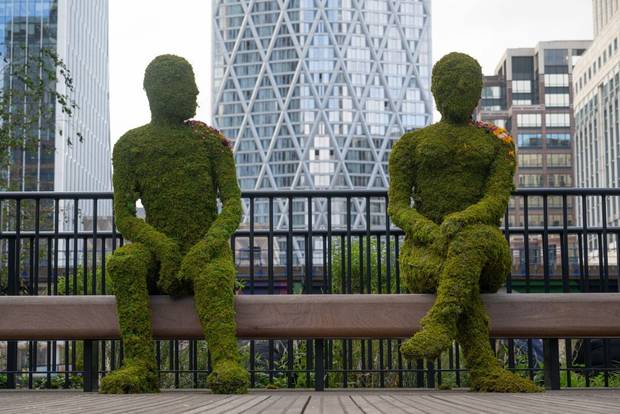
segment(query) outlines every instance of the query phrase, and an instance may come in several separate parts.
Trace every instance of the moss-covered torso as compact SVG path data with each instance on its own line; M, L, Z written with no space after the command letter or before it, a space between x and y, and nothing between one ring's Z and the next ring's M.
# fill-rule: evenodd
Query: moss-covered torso
M492 167L502 146L502 142L484 130L468 125L453 125L445 123L437 123L427 128L405 135L401 140L402 145L411 146L411 150L406 152L414 155L412 172L416 177L413 193L414 205L419 212L439 225L448 214L461 211L481 200L484 195L485 187ZM489 224L497 224L499 217L494 222Z
M218 137L209 135L207 139L197 133L188 125L176 127L164 126L154 126L150 124L127 132L116 144L114 152L115 164L131 165L135 177L136 191L143 204L146 215L146 222L178 243L183 255L196 243L203 238L217 216L216 193L217 184L215 180L213 157L217 157L222 151L229 151Z

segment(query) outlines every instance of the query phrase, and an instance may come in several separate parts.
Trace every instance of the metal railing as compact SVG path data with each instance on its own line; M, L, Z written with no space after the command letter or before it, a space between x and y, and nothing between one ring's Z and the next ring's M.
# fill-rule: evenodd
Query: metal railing
M241 294L368 293L399 293L405 289L400 276L398 256L404 234L391 224L386 212L387 196L386 191L342 191L308 192L255 191L243 193L245 214L242 225L232 239ZM4 295L110 294L110 287L105 275L105 257L125 241L114 227L111 193L0 193L0 289ZM620 231L617 214L620 189L528 189L515 192L502 228L513 252L513 268L505 286L508 292L573 292L618 291L620 275L617 250ZM436 360L407 362L399 353L400 340L298 340L240 341L240 346L246 358L253 387L433 387L438 385L467 386L467 374L457 345ZM120 365L123 352L121 341L0 341L0 387L46 388L79 386L84 376L83 353L97 355L96 367L101 376ZM613 360L620 360L620 341L607 339L577 340L567 338L544 340L510 338L493 340L493 346L508 368L542 381L544 352L554 351L553 368L561 372L561 386L620 386ZM211 368L208 349L204 341L155 341L163 387L204 387Z

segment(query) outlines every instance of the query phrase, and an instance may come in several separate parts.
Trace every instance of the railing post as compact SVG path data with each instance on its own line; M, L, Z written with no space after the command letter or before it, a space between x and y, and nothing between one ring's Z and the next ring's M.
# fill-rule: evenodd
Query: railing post
M18 284L18 277L16 265L16 239L8 239L8 295L19 295ZM16 377L18 354L18 345L17 341L7 341L7 388L12 389L16 389Z
M559 341L557 338L543 339L544 367L544 376L545 388L549 390L560 390L560 372L559 349Z
M317 339L314 341L315 345L315 380L314 378L315 386L315 391L324 391L325 387L325 376L324 353L324 349L325 339Z
M427 387L433 389L436 387L435 376L436 373L434 360L427 359Z
M92 340L87 340L83 342L83 363L84 367L83 382L83 388L84 392L94 392L98 391L98 351L97 342Z

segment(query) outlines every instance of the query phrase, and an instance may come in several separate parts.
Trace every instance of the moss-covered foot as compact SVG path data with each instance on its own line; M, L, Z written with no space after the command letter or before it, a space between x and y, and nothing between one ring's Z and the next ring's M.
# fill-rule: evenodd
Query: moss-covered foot
M155 393L159 392L157 371L154 369L149 369L146 364L135 362L125 363L125 366L107 375L101 380L100 389L100 393L109 394Z
M216 364L216 365L213 371L208 377L208 383L212 392L218 394L243 394L247 392L249 381L249 375L247 370L234 361L225 360Z
M453 338L445 328L438 324L427 324L411 338L406 341L402 344L400 349L405 358L410 359L424 359L422 358L433 359L439 357L441 353L452 345Z
M542 388L536 385L528 379L508 371L500 367L495 367L486 372L479 374L472 373L470 379L470 387L472 391L510 393L526 393L543 392Z

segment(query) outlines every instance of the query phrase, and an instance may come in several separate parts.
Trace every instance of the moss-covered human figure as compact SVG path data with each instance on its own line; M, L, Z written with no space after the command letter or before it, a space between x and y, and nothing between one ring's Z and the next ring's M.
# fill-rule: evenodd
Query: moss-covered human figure
M470 117L481 96L482 82L481 68L476 60L465 54L451 53L442 58L434 67L432 77L432 91L442 118L441 122L406 134L395 144L389 160L390 185L389 196L389 213L394 223L406 233L405 244L400 254L401 271L410 291L417 293L437 293L435 304L421 322L423 328L401 346L402 353L409 359L436 358L456 340L461 344L470 374L470 385L473 390L505 392L534 392L540 389L528 380L504 370L495 357L489 343L488 320L479 292L496 292L505 281L511 262L508 244L498 227L507 206L513 185L513 176L515 168L514 145L510 139L502 140L486 129L471 124Z
M171 55L163 55L154 59L146 69L144 83L152 115L151 123L125 133L116 144L113 151L115 221L123 236L132 242L116 250L108 262L108 271L112 279L125 353L124 366L102 379L100 390L104 393L125 393L158 392L158 385L149 306L149 294L158 292L177 296L195 293L196 308L210 349L214 369L208 378L210 388L217 393L241 393L247 390L248 373L240 364L235 333L234 312L234 291L235 271L229 239L238 226L242 212L233 156L225 138L217 131L201 123L185 121L195 115L197 90L192 67L185 59ZM136 218L135 202L139 199L143 202L147 220ZM218 194L223 206L218 216L216 201Z

